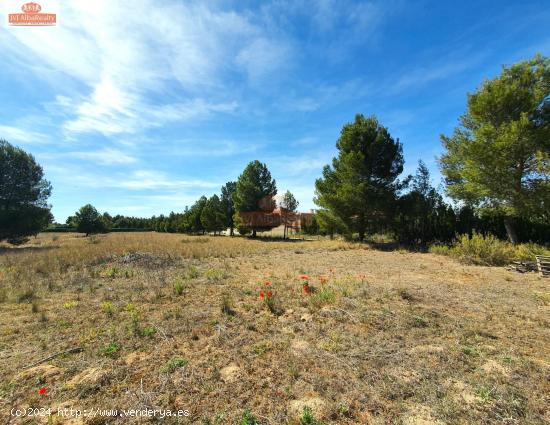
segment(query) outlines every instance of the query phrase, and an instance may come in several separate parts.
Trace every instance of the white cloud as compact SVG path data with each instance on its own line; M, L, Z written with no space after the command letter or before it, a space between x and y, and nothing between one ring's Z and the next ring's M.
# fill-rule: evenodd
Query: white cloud
M21 142L26 144L30 144L47 142L49 139L47 135L37 132L17 127L10 126L6 125L0 125L0 139L4 139L11 143Z
M131 3L97 0L93 2L80 1L59 3L60 21L57 27L49 28L3 29L0 45L10 63L36 71L37 78L48 77L48 82L55 85L51 72L58 72L57 91L64 96L58 97L57 107L67 116L63 128L69 133L99 132L105 135L130 133L176 121L183 121L235 110L238 105L224 86L227 74L234 71L246 73L250 78L256 78L281 69L288 49L283 41L271 39L262 27L251 22L251 17L218 9L213 4L191 3L159 3L152 0L137 0ZM67 75L80 85L78 92L69 96L63 86Z
M129 164L134 163L138 160L133 156L129 155L119 150L110 148L105 148L100 150L94 151L71 152L67 154L67 155L72 157L89 161L104 165L112 165Z
M290 55L290 50L289 46L282 42L277 40L271 40L264 38L259 38L254 40L240 51L236 58L236 63L245 69L250 80L255 81L279 71L288 63Z

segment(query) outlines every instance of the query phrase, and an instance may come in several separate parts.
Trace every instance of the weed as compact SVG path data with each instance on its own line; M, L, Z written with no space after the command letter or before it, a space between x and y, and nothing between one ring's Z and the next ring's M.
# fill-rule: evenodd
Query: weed
M429 323L427 319L421 316L415 315L413 316L412 317L413 321L412 322L412 326L420 328L425 328L429 326Z
M415 299L415 297L405 288L399 288L397 291L399 296L404 300L409 301L414 301Z
M113 317L116 312L116 307L112 302L106 301L101 304L101 307L104 313L109 317Z
M476 389L475 393L477 396L483 400L483 402L487 402L489 401L493 398L494 388L491 388L483 386L480 386Z
M115 342L111 342L106 346L100 349L100 354L106 357L114 358L117 357L118 353L120 349L121 348L119 344Z
M475 347L467 346L463 346L461 350L463 354L467 355L472 357L479 356L479 352Z
M184 281L180 279L179 279L174 283L173 287L175 295L180 296L184 293L185 285Z
M145 337L151 337L155 335L157 331L155 327L147 327L142 330L141 335Z
M300 425L321 425L321 421L320 423L314 416L311 408L307 406L304 406L303 412L301 417L300 420Z
M222 297L221 306L221 310L223 314L230 316L234 316L236 313L234 309L233 308L233 301L229 294L224 294Z
M242 417L239 423L239 425L260 425L260 424L256 418L251 412L251 411L247 409L243 413Z
M226 271L218 269L210 269L205 272L205 276L207 280L213 282L217 282L228 278L230 276L229 275Z
M189 279L195 279L199 277L200 276L200 272L197 267L190 265L186 273L186 277Z
M163 371L168 373L172 373L178 369L181 368L185 367L188 363L188 361L181 358L175 357L171 359L170 359L163 368Z
M63 307L66 309L73 309L77 307L79 302L75 301L64 302Z

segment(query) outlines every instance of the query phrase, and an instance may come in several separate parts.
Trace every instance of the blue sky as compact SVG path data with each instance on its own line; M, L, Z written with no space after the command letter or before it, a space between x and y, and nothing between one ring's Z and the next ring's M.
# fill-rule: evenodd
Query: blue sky
M248 161L258 159L267 164L281 191L291 190L299 199L301 211L313 208L314 181L336 153L335 143L343 124L353 120L355 113L374 114L404 144L405 173L413 173L420 158L429 165L435 185L440 179L435 157L442 151L438 135L451 132L465 108L466 94L500 72L501 65L532 57L536 52L550 55L550 3L546 1L298 1L99 1L40 1L43 12L58 12L58 27L8 27L4 15L0 31L0 136L34 154L54 187L51 201L55 218L61 222L86 202L94 204L101 212L142 216L179 211L203 194L215 194L226 181L236 179ZM4 13L19 11L22 1L3 1Z

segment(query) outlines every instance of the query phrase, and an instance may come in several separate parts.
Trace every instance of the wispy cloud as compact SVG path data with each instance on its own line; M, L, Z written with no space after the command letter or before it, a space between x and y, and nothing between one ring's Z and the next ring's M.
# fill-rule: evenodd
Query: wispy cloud
M0 125L0 139L5 139L13 143L19 143L29 144L42 143L46 142L50 139L47 135L37 132L19 127L10 126L6 125Z

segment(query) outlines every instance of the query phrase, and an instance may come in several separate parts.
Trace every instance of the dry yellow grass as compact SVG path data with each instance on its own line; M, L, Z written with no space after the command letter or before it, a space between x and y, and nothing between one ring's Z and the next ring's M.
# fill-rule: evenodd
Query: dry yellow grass
M85 409L189 409L188 419L165 419L162 423L237 423L248 408L262 424L298 423L304 405L311 407L317 419L327 423L495 423L526 424L548 423L550 356L549 328L550 292L548 282L535 275L520 275L502 269L461 265L448 258L427 254L375 251L363 245L334 241L303 241L279 242L222 237L190 237L168 234L136 233L103 235L87 239L75 234L43 235L20 248L0 248L0 423L49 423L46 417L19 419L9 416L13 407L52 407L51 423L150 423L145 419L82 417L69 422L54 413L62 407ZM83 351L58 356L29 368L51 354L77 347ZM260 291L273 291L272 309L260 297ZM306 275L313 292L304 293L302 275ZM38 395L39 388L47 388L46 394Z

